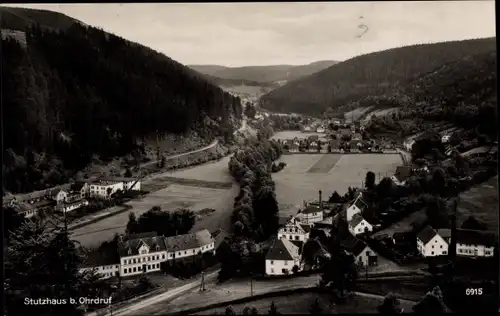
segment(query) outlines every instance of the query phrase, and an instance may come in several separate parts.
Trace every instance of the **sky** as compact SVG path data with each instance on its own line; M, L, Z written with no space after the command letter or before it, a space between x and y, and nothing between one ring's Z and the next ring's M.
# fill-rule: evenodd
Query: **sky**
M168 3L84 4L16 4L11 6L51 10L60 12L129 40L148 46L184 64L205 64L231 66L266 65L284 64L299 65L321 60L332 60L343 61L362 54L408 45L495 36L495 1L462 1L388 2L337 2L225 3Z

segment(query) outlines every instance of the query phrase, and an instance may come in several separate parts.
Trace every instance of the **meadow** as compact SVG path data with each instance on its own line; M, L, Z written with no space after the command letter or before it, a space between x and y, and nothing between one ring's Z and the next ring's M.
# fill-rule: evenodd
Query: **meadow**
M328 199L332 192L336 191L340 194L346 193L349 187L360 187L368 171L374 172L378 180L384 177L393 175L396 167L402 164L400 156L396 154L299 154L295 155L284 155L278 160L284 162L288 165L280 172L273 174L273 178L276 183L276 191L277 199L280 205L280 216L286 216L294 214L303 204L303 200L317 200L319 189L323 194L323 199Z
M228 171L228 157L221 160L177 171L171 171L156 175L144 180L142 188L151 192L143 198L126 203L132 206L131 210L127 211L80 228L72 232L72 237L84 246L95 246L113 237L115 233L124 233L130 211L134 212L137 217L146 212L154 206L159 206L164 210L173 210L181 208L186 208L196 211L206 208L212 208L217 211L197 220L192 230L194 231L205 228L211 231L221 228L229 231L230 223L230 217L232 210L234 198L238 193L238 185L234 183ZM215 185L213 189L204 183L197 185L195 180L188 184L180 184L174 178L197 180L209 182L232 184L229 188L223 188L219 185Z
M292 131L288 130L286 131L282 131L275 133L271 139L276 140L281 139L281 140L297 138L302 139L306 138L310 136L318 136L320 140L326 141L327 139L327 134L323 133L310 132Z

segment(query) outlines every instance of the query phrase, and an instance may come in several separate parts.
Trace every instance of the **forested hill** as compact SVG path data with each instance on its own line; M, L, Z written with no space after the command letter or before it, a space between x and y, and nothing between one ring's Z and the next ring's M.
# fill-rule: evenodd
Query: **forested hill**
M280 65L258 66L229 67L214 65L189 65L189 67L201 73L214 77L223 79L240 80L245 80L262 83L272 83L280 81L287 81L294 80L301 77L310 75L338 63L337 61L326 60L311 63L306 65Z
M26 32L26 48L8 36L1 44L3 116L3 129L5 154L3 163L4 189L13 192L24 192L42 188L63 181L74 171L83 167L95 156L103 159L124 155L137 148L138 141L151 135L193 133L210 141L215 137L232 135L233 127L230 123L241 117L241 105L240 100L223 91L194 71L159 53L98 29L75 23L66 28L42 28L33 23L36 14L31 16L28 26L22 30ZM19 29L20 24L11 25L3 24L4 28Z
M433 72L443 65L472 55L496 51L496 38L479 39L407 46L358 56L306 77L301 78L272 91L261 97L261 106L271 111L284 112L291 112L320 115L329 107L336 108L342 107L349 108L350 103L362 100L368 97L376 97L387 98L422 75ZM378 106L392 106L392 104L385 105L382 101Z

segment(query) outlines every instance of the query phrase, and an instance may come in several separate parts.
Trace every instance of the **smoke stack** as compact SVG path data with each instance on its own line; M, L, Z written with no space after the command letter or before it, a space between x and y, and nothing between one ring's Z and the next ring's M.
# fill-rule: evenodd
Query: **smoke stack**
M323 209L322 198L322 192L323 191L319 190L319 205L320 209Z

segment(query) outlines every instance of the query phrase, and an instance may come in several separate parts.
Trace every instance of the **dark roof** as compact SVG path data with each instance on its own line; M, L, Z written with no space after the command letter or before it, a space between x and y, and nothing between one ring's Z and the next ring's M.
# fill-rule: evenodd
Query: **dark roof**
M451 230L449 229L444 228L442 229L438 229L437 232L441 237L445 239L450 238L451 238Z
M362 194L359 194L357 198L355 200L353 204L354 205L359 209L362 211L368 207L368 203L363 199Z
M293 258L289 251L287 246L285 246L285 243L288 243L288 246L297 247L285 238L280 238L282 239L277 239L274 243L270 248L266 256L266 260L293 260Z
M229 234L225 231L221 229L219 229L212 233L212 237L215 239L214 247L216 250L220 245L225 239L225 238L229 237Z
M280 227L285 225L289 222L291 218L290 216L286 217L280 216L279 219L279 225Z
M67 191L60 188L57 188L49 191L49 196L54 197L61 191L62 191L66 192Z
M412 171L411 167L407 166L398 166L396 169L395 175L394 176L400 181L404 181L408 179L411 175Z
M456 234L457 232L457 243L469 245L475 245L494 246L496 242L496 239L494 234L476 230L461 229L457 229Z
M165 238L165 244L168 251L178 251L190 249L197 248L207 245L215 241L214 240L208 230L204 229L204 230L193 233L169 237Z
M290 240L291 243L298 247L299 251L299 254L301 250L303 245L304 245L304 242L302 241L294 240Z
M311 231L311 225L307 224L299 224L299 226L303 228L306 233Z
M417 238L420 240L425 244L429 242L437 233L433 228L428 225L427 225L417 234Z
M111 249L94 249L87 251L83 254L83 261L80 265L81 268L88 267L96 267L110 265L120 264L120 258L116 249Z
M355 227L364 220L364 219L360 213L355 213L357 214L354 214L351 220L350 222L349 220L349 225L352 225L350 226Z
M300 213L304 214L308 214L317 212L321 212L322 211L319 207L310 205L305 209L300 212Z
M130 237L118 243L118 250L120 257L132 256L139 254L139 249L142 245L146 245L150 248L150 252L165 251L166 249L164 238L160 236L148 237L131 238Z
M70 190L73 191L79 191L85 186L86 182L81 181L77 181L79 182L76 182L72 184L71 185Z
M356 256L360 254L367 246L363 241L355 237L350 234L347 235L350 235L345 237L341 242L342 247L349 252Z

